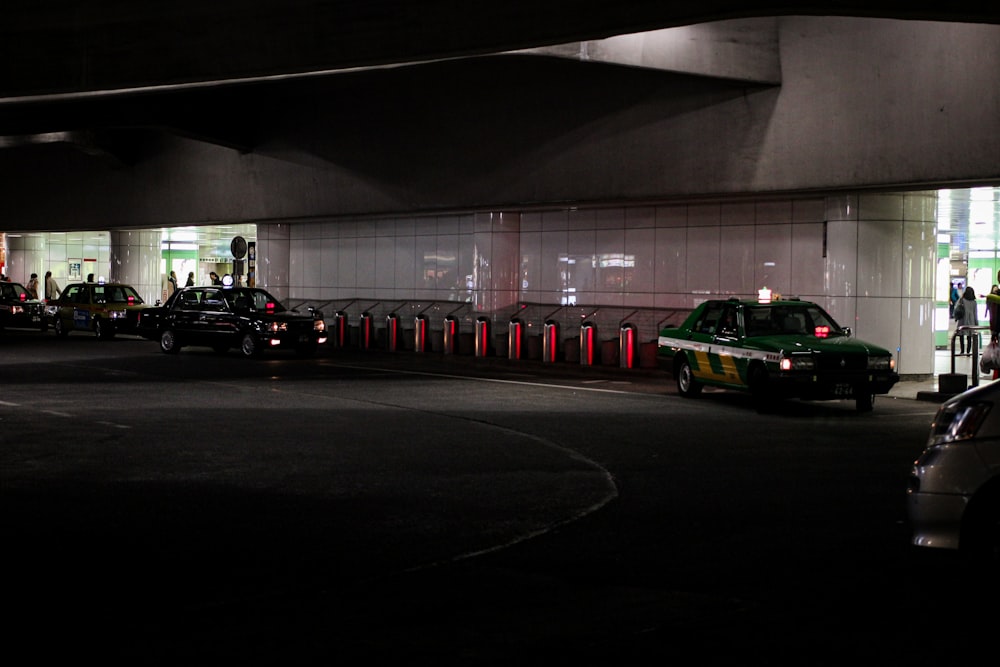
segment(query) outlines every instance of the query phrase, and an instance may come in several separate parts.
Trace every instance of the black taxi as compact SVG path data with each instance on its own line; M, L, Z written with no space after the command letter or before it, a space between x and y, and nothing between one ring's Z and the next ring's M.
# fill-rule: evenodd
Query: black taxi
M46 316L58 337L64 337L74 330L90 332L102 339L109 339L120 333L136 335L138 316L141 311L152 306L146 303L132 286L124 283L98 281L68 284L58 298L47 302Z
M0 281L0 332L5 328L24 328L45 331L47 327L44 310L44 302L32 297L26 287L19 283Z
M850 329L842 327L819 305L808 301L767 297L756 301L735 299L707 301L697 306L680 326L662 329L658 341L658 356L673 372L679 393L686 397L697 396L705 385L747 391L755 397L759 409L766 409L774 399L795 398L810 400L854 399L858 412L872 411L876 394L887 394L899 379L892 354L886 349L853 337Z
M220 354L237 347L244 357L257 357L267 350L292 350L302 357L312 355L327 339L325 322L321 311L310 309L306 312L287 309L265 289L225 285L186 287L174 292L163 306L143 312L139 325L143 336L159 341L160 349L167 354L175 354L185 346L210 347Z

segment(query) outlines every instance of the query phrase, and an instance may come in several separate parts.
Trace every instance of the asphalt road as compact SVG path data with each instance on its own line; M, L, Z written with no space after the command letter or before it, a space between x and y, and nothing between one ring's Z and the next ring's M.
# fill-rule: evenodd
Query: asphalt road
M167 357L152 342L122 337L104 342L78 333L59 341L51 334L10 332L0 335L0 441L6 646L10 654L136 663L258 662L367 664L399 660L468 665L571 661L577 664L823 664L868 663L959 664L994 649L996 573L971 569L951 554L925 553L908 546L904 491L910 464L922 448L936 404L906 399L881 399L872 414L856 414L851 403L785 403L772 414L759 415L743 395L712 391L693 401L678 397L667 374L418 355L324 351L312 360L277 355L256 362L191 348Z

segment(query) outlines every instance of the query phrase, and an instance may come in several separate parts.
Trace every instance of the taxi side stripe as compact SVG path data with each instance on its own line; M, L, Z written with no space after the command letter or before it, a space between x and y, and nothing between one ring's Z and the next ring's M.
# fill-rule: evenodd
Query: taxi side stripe
M683 339L660 336L658 342L658 347L668 347L696 352L700 351L709 354L725 355L740 359L751 359L777 363L781 358L781 354L712 343L704 343Z

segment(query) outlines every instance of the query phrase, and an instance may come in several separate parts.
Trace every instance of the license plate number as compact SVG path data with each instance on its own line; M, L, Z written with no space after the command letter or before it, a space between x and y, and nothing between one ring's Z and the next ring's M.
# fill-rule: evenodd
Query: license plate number
M848 384L836 384L833 388L833 394L837 396L849 396L853 394L853 389L852 385Z

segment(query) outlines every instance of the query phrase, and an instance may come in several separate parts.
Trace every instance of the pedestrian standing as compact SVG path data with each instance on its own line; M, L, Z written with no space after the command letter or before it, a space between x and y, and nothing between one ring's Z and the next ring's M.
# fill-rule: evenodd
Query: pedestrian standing
M990 320L991 340L991 344L996 344L1000 335L1000 289L996 292L992 292L986 296L986 302L988 315ZM1000 379L1000 368L993 371L993 379ZM997 282L1000 283L1000 270L997 271Z
M979 336L978 331L972 330L962 331L960 327L975 327L979 325L978 316L978 308L975 291L972 287L967 286L961 298L956 305L954 311L954 316L959 329L960 353L964 355L967 347L970 354L972 350L973 336Z
M189 272L187 278L185 285L186 287L195 286L194 272Z

